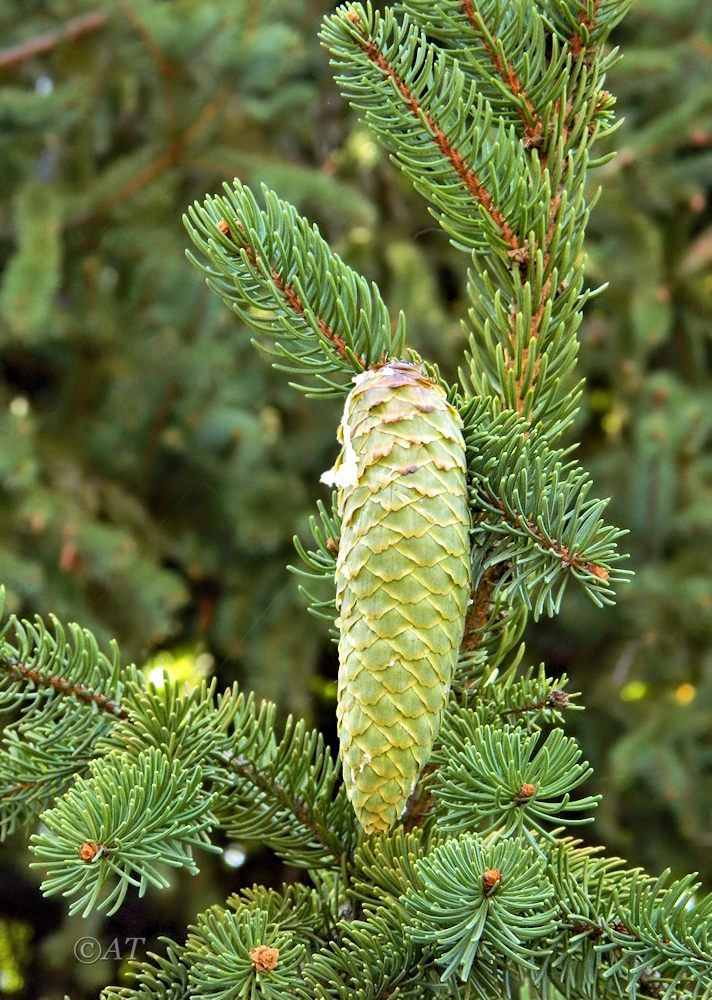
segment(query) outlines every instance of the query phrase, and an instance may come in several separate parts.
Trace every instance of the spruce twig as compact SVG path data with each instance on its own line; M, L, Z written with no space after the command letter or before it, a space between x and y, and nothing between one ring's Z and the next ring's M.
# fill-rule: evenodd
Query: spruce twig
M105 12L97 10L88 12L72 18L56 31L43 34L29 39L15 46L0 50L0 70L9 69L38 56L43 55L65 42L70 42L87 34L100 30L106 23L108 16Z

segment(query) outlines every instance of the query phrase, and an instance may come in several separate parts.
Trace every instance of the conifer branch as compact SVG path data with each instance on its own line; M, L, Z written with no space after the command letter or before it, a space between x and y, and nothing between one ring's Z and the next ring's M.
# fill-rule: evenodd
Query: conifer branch
M275 802L281 807L289 811L326 853L340 865L346 847L339 839L328 832L316 819L305 801L297 795L292 794L278 779L271 779L251 762L241 758L230 760L227 766L238 775L252 785L257 792Z
M500 40L492 35L480 11L475 9L474 0L461 0L465 14L475 34L481 42L495 70L512 95L524 128L525 148L537 147L541 144L544 132L544 124L512 63L505 57Z
M391 80L403 99L408 109L416 120L423 119L442 154L450 163L453 169L474 199L481 204L485 211L500 230L506 243L514 253L519 252L519 240L499 208L495 205L491 194L450 138L429 111L425 109L414 93L406 84L386 58L374 40L368 36L367 31L357 12L352 9L347 16L349 21L355 25L362 39L358 44L373 64Z
M186 959L190 966L189 977L192 992L210 990L208 995L227 997L231 994L241 997L266 995L275 997L294 996L302 981L302 968L308 951L298 927L292 928L279 924L271 918L271 914L255 903L247 904L236 901L235 909L212 907L199 917L191 928L186 944Z
M499 841L491 846L474 833L450 839L417 862L416 868L421 884L407 890L400 899L408 914L407 933L414 941L436 946L435 958L443 981L476 979L482 967L499 970L503 958L519 965L521 969L534 969L535 943L552 932L556 910L553 891L546 878L544 862L533 847L527 847L513 839Z
M4 839L18 827L30 825L42 811L47 808L70 787L77 775L86 773L102 737L106 732L113 716L99 715L83 706L74 711L70 710L39 723L35 721L30 727L22 717L19 723L5 728L0 753L0 839Z
M656 880L644 875L640 869L626 869L621 858L600 856L601 848L582 847L578 840L562 838L549 852L547 870L561 907L561 919L550 943L550 951L534 979L537 984L552 980L565 996L621 997L635 991L634 995L684 1000L707 997L712 974L712 950L709 932L712 895L696 898L698 886L691 875L669 885L669 871Z
M535 393L541 369L542 359L538 351L532 359L533 347L540 337L548 302L552 298L553 286L551 244L559 223L558 217L562 202L563 170L562 181L549 203L549 221L542 248L541 274L545 276L543 282L537 282L537 295L529 310L528 329L524 336L520 359L516 359L518 344L522 342L521 333L518 329L518 317L523 311L520 303L516 302L511 312L510 327L511 348L505 351L505 364L508 372L515 371L515 387L518 413L524 414L527 397ZM536 247L532 246L529 250L535 258ZM525 273L523 268L521 280L525 281ZM528 278L529 267L525 272Z
M74 647L64 642L65 629L54 619L54 634L47 631L39 619L33 624L11 618L0 637L0 699L23 709L18 721L5 727L0 763L4 806L0 813L0 831L5 836L20 823L28 823L57 796L61 804L74 777L84 771L99 750L112 760L118 752L137 762L147 747L164 752L166 733L172 733L171 758L186 768L200 767L206 785L215 791L215 808L221 826L247 836L248 829L293 863L312 867L341 865L343 856L351 851L353 816L342 793L335 793L340 774L320 738L300 724L289 724L280 743L274 741L274 705L256 705L233 688L215 701L215 684L184 693L166 681L162 688L146 685L138 671L130 670L119 680L117 650L113 662L106 660L78 627L71 631ZM39 666L17 670L20 657ZM11 646L7 637L13 629L21 641ZM274 836L271 825L279 817L280 830ZM12 672L6 670L4 686L2 666L11 661ZM322 809L329 815L326 821L321 820Z
M330 249L314 227L296 213L295 209L264 188L265 209L260 209L252 193L237 180L232 188L225 184L225 195L206 199L204 205L195 204L183 220L193 240L209 263L203 264L189 254L191 261L205 274L208 283L245 322L265 334L275 343L271 348L256 344L281 360L275 366L290 372L308 372L313 382L303 387L309 394L340 395L349 389L346 379L388 359L400 357L404 349L405 327L402 315L393 326L378 290L349 268Z
M140 17L130 0L117 0L118 5L127 21L131 24L160 75L168 82L176 74L176 68L165 55ZM168 100L169 105L173 103L173 95L170 94Z
M80 684L59 676L43 673L40 669L0 656L0 669L6 670L9 675L28 682L36 688L47 688L62 696L70 696L85 705L94 706L100 711L105 712L122 720L129 716L119 703L100 692L94 691Z
M498 572L498 567L491 566L484 570L476 586L472 589L470 602L465 622L461 651L466 654L472 654L480 644L484 636L486 627L489 622Z
M692 876L670 885L561 837L560 826L586 822L599 797L581 794L591 770L573 739L558 728L576 698L565 677L522 666L523 648L513 651L530 613L556 612L567 579L574 577L597 603L609 603L620 571L619 531L604 522L605 502L590 497L591 478L552 442L572 420L577 391L570 388L583 291L584 183L591 145L607 129L613 102L601 88L608 32L629 0L402 0L412 18L374 12L371 4L343 6L325 25L325 38L347 94L427 200L455 245L470 254L473 342L461 384L448 387L433 366L421 365L447 395L447 437L442 426L412 414L375 408L364 414L374 434L411 420L396 447L419 445L424 434L458 441L458 569L438 587L427 572L448 546L435 537L447 515L424 519L419 561L409 564L388 598L395 607L428 605L426 633L452 607L453 580L460 580L452 640L427 646L434 660L451 653L447 676L393 685L386 716L400 739L423 746L402 724L408 711L438 718L433 752L401 790L387 833L364 836L323 736L290 719L276 734L276 709L234 689L216 697L215 683L188 692L166 679L158 686L100 653L89 632L12 620L0 633L0 707L9 711L0 752L3 833L42 812L42 829L31 842L46 876L42 890L69 897L73 912L119 907L130 886L144 890L166 886L165 865L197 871L194 855L218 828L231 837L260 843L308 873L314 887L250 888L197 916L185 942L134 966L134 988L106 989L105 1000L184 1000L186 996L270 1000L382 1000L439 994L470 1000L529 995L614 1000L624 996L702 999L712 978L709 901ZM237 314L268 338L288 371L307 372L310 392L344 395L354 378L404 354L404 322L392 323L378 290L354 274L292 207L265 191L264 205L239 183L192 209L187 223L210 285ZM353 638L354 662L365 669L363 706L381 698L373 677L380 669L391 677L420 620L401 628L375 574L368 608L359 592L350 630L335 621L334 577L350 528L350 513L321 503L312 521L313 546L296 543L308 579L325 589L311 598L313 611ZM120 189L132 191L174 163L214 111L209 107L186 134L169 127L169 150L149 156ZM351 776L389 754L372 738L351 761ZM363 558L391 549L388 524L360 525L373 545ZM383 656L369 658L365 623L377 620L388 631ZM175 69L147 34L143 44L167 81ZM411 451L394 469L412 476ZM450 497L449 477L432 487ZM354 732L371 724L353 712ZM415 517L406 494L403 521Z
M391 914L375 913L366 920L357 919L343 922L338 926L339 938L328 947L323 947L314 953L304 967L304 984L295 995L295 1000L351 1000L360 994L372 1000L387 1000L392 997L409 996L424 983L432 983L423 950L414 945L404 934Z
M214 809L217 824L231 836L259 840L290 863L309 868L338 867L352 849L354 819L338 786L339 772L320 735L289 719L280 742L275 739L275 705L246 697L234 686L215 699L215 684L204 685L186 694L166 681L163 687L131 691L128 695L129 720L113 729L103 744L106 748L138 757L145 747L164 748L166 732L174 733L170 754L185 767L200 766L207 787L216 793Z
M571 793L590 777L592 770L586 761L580 762L581 752L574 740L565 736L560 729L551 730L536 756L534 752L540 733L525 734L522 729L499 724L478 725L471 738L457 748L448 740L449 759L438 756L440 765L430 783L442 829L453 835L475 829L484 834L496 830L504 837L533 830L545 838L552 838L546 826L572 825L591 822L593 817L579 817L574 814L594 809L601 796L572 797Z
M534 424L545 421L548 435L556 438L573 418L579 393L567 384L578 352L575 335L584 301L581 247L587 210L583 194L587 155L582 104L588 91L569 104L578 124L563 137L557 104L565 100L564 92L548 97L547 147L540 159L501 119L495 128L493 104L479 93L479 78L468 80L458 60L467 47L456 48L458 62L429 42L417 25L406 18L399 24L388 11L382 15L358 4L348 4L327 20L322 36L331 53L344 94L359 111L424 197L457 247L475 252L471 289L473 301L472 320L482 342L473 341L469 380L476 395L496 395ZM445 34L450 38L460 25L473 30L460 1L444 0L439 6L453 22ZM542 16L532 12L538 57L543 58L545 36ZM409 3L427 31L437 18L416 1ZM487 45L505 67L503 48L485 31ZM519 8L515 26L528 17Z
M540 0L541 7L555 30L558 38L574 61L570 71L575 76L578 66L583 66L590 70L600 58L602 68L608 65L607 58L601 59L601 50L612 30L622 19L630 8L632 0L567 0L563 3L558 0Z
M121 675L117 646L112 643L111 660L100 652L93 636L75 625L66 628L53 617L49 630L40 619L30 622L11 616L0 632L0 711L13 713L4 727L0 749L0 834L4 838L19 825L26 825L68 788L75 776L87 768L101 739L111 727L127 717L121 701L125 683L140 683L140 677L130 669ZM4 596L0 588L0 615Z
M480 393L494 394L534 425L541 423L551 441L558 438L574 417L581 388L569 386L578 352L576 334L588 293L583 290L583 237L588 215L583 186L588 158L585 147L566 157L560 142L561 162L551 173L547 167L540 179L542 217L540 226L532 232L527 243L527 254L512 280L493 263L471 273L472 323L478 334L470 336L470 371L460 376ZM537 177L539 168L531 167Z
M505 4L498 0L405 0L404 6L429 37L435 37L456 61L459 72L486 96L499 115L510 115L514 109L523 143L517 157L522 187L537 191L540 214L530 208L523 214L521 193L509 218L522 246L511 258L517 268L503 268L492 249L475 257L471 278L472 318L476 336L471 345L471 380L476 394L494 394L534 424L543 423L551 440L559 436L574 418L579 392L568 384L576 358L576 333L584 302L582 240L587 214L582 185L589 162L588 147L609 128L612 109L611 97L600 89L603 73L612 60L596 51L595 59L584 68L569 64L568 33L554 30L566 17L563 4L553 13L521 0ZM542 134L538 149L532 149L532 134L525 129L534 108ZM602 39L625 0L613 0L606 25L596 32ZM492 305L492 296L499 293L501 304ZM525 91L531 107L520 96Z
M31 38L15 46L0 50L0 70L7 69L33 58L45 54L64 42L71 41L100 29L105 25L109 15L102 11L92 11L70 19L61 28L54 32L48 32L42 35Z
M227 787L218 809L221 822L230 835L247 839L258 839L292 864L312 869L339 867L352 851L355 841L355 820L340 783L340 772L325 746L321 735L307 729L303 722L295 723L289 719L280 743L265 747L264 752L256 754L252 743L241 739L234 752L219 755L220 764L227 767L239 780ZM265 728L260 735L263 741L272 731Z
M473 480L474 536L481 542L475 564L480 569L475 578L479 587L485 570L500 566L492 596L514 606L523 599L537 617L545 610L550 615L557 611L568 574L574 576L596 603L609 603L611 584L625 580L629 575L617 567L622 558L614 543L625 533L605 525L602 518L606 502L586 499L592 483L586 472L567 459L563 451L550 448L540 430L530 430L526 421L512 411L500 411L493 401L484 399L470 404L463 414L470 469Z
M580 552L571 552L567 546L555 538L549 537L543 529L531 519L524 516L518 511L509 509L502 503L496 503L496 509L502 514L503 518L517 530L524 528L542 549L548 549L559 558L561 565L565 570L571 568L579 573L591 575L606 583L610 578L610 571L604 566L589 560Z
M434 759L446 764L452 752L465 743L472 741L481 727L488 724L501 726L502 722L520 727L527 732L538 731L543 725L564 724L566 712L579 710L580 706L576 703L577 693L567 691L568 679L565 674L555 678L547 674L543 663L537 669L530 667L520 672L518 658L493 681L488 663L485 672L469 679L469 683L462 687L456 684L454 690L454 702L443 726L439 748Z
M494 106L497 113L515 126L522 137L525 149L535 151L541 162L545 162L553 125L551 111L555 101L562 95L567 82L566 49L555 38L552 46L548 25L539 6L524 0L435 0L403 0L403 7L425 32L451 54L468 80L473 82Z
M346 340L342 337L319 315L315 313L314 318L320 332L334 348L343 361L349 364L353 363L361 372L366 369L366 363L363 357L349 354ZM277 269L268 260L267 265L272 280L283 297L288 308L298 317L304 317L307 310L304 303L292 285L284 279ZM261 261L254 249L243 235L244 226L238 222L238 235L233 233L228 222L222 218L217 225L218 230L244 251L246 258L256 275L259 275Z
M588 52L588 44L594 31L598 17L601 0L583 0L582 9L578 15L577 20L579 28L572 36L569 43L571 51L576 58Z
M122 713L120 701L123 688L117 645L112 642L110 659L100 651L93 635L74 624L64 627L55 616L50 616L50 628L38 617L32 622L11 615L0 630L0 709L10 710L27 705L27 711L43 713L56 703L55 695L72 697L83 704L117 717ZM4 607L4 590L0 586L0 617Z
M350 103L365 114L366 120L392 153L396 162L433 206L439 220L457 243L468 249L482 246L488 237L511 259L518 259L523 253L521 236L508 215L514 196L513 160L517 155L517 140L501 127L490 146L491 108L469 87L457 65L428 43L423 34L407 18L399 25L389 9L382 15L357 3L348 3L327 20L321 35L340 74L336 77ZM491 225L483 230L481 217L485 216ZM500 170L495 172L491 157L495 156ZM413 54L417 51L421 54L414 67ZM452 189L446 194L439 186ZM452 190L454 180L460 191Z
M101 1000L187 1000L189 985L188 979L189 973L184 947L167 937L159 937L159 942L165 949L164 956L149 951L144 961L130 960L128 977L135 984L131 987L112 986L102 990Z
M142 896L150 885L163 889L169 884L159 866L185 867L194 874L198 870L193 859L193 849L220 850L211 845L207 836L215 821L211 811L215 796L203 793L201 768L184 769L179 761L169 759L160 749L144 750L136 759L118 753L92 762L90 778L79 778L50 811L43 813L45 832L32 836L33 850L40 860L32 864L48 872L42 887L45 893L77 897L70 907L70 913L80 912L85 916L97 907L112 913L119 908L130 885L136 886Z

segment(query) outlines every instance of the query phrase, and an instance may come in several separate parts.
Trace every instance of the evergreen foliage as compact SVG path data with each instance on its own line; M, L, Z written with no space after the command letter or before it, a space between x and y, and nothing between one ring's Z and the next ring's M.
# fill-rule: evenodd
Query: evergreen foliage
M0 61L0 175L3 179L0 252L0 574L11 611L79 621L105 644L117 634L127 657L143 662L155 648L189 643L206 649L263 696L280 687L283 661L302 661L304 684L295 686L288 709L309 712L308 677L323 640L298 613L300 597L281 572L292 551L292 535L308 521L311 500L307 487L327 465L333 435L251 349L247 330L234 336L234 319L184 265L185 233L174 209L218 187L224 177L267 180L301 209L313 213L334 241L342 243L374 220L374 203L349 180L350 168L315 169L344 129L335 117L325 136L313 133L313 108L324 103L325 62L313 36L314 13L301 1L280 9L248 0L156 3L53 0L0 3L3 52ZM296 622L288 635L274 636L283 614ZM255 629L254 608L265 614ZM47 45L32 55L37 37Z
M70 906L70 913L79 912L86 916L97 907L113 912L122 904L129 886L136 886L140 896L151 886L162 889L169 883L159 870L159 865L184 866L194 873L198 870L192 855L193 848L209 846L208 834L214 823L210 810L213 798L200 795L201 773L198 767L187 770L156 748L141 752L135 761L126 754L115 754L92 762L89 779L79 778L55 806L42 814L42 821L47 830L34 838L33 850L40 860L36 863L48 876L41 885L46 894L62 893L65 897L79 896Z
M321 735L289 717L279 738L275 707L233 688L219 695L214 684L187 691L166 679L160 686L101 651L91 631L11 616L0 637L0 706L7 716L2 756L1 832L42 821L31 842L46 893L74 897L72 911L117 910L129 891L166 888L164 865L196 871L197 849L215 850L220 834L261 843L311 878L311 885L247 889L197 916L183 945L166 940L164 953L134 964L132 985L105 989L108 998L268 998L503 997L532 998L712 997L711 902L693 878L650 877L563 835L598 799L576 791L591 775L577 742L562 731L571 695L543 669L521 671L517 648L528 612L556 614L568 576L599 606L611 601L611 584L621 580L616 530L602 522L604 503L589 498L590 479L556 442L575 415L580 391L572 380L583 291L582 233L589 213L584 187L593 141L612 127L610 95L600 89L612 58L605 48L608 33L628 9L625 0L462 4L405 2L391 12L349 2L327 20L323 33L344 91L430 204L454 244L471 258L471 351L458 384L443 386L465 425L472 519L472 592L449 702L432 757L396 828L370 837L360 828L341 783L341 769ZM403 355L404 324L391 325L379 292L347 267L292 207L265 190L263 208L239 181L226 195L193 206L189 227L213 288L274 345L280 364L307 369L315 394L343 393L354 373ZM311 577L333 579L341 532L338 513L322 505L311 524L316 550L299 549ZM20 317L25 271L17 264L2 302L9 316ZM57 277L52 264L38 288L55 289ZM328 617L333 602L328 592L313 608Z
M233 189L226 185L226 196L209 198L202 207L196 203L184 220L195 243L211 261L212 269L191 260L208 276L208 284L240 317L261 332L277 338L276 353L297 368L286 365L286 371L310 371L318 386L307 386L309 392L344 393L343 371L361 373L386 358L399 358L405 335L402 314L392 335L389 314L375 285L370 286L331 252L317 230L296 214L295 209L264 188L266 210L260 212L253 194L236 179ZM342 373L342 382L333 382L335 373Z
M573 576L597 604L611 603L611 585L627 577L617 566L623 557L616 549L616 540L624 533L603 523L602 514L608 502L588 498L592 483L587 473L573 461L566 461L565 451L549 447L539 428L529 429L526 421L513 411L501 411L492 400L485 397L465 409L465 433L475 509L480 513L475 525L475 556L481 576L494 571L498 579L492 595L507 605L521 605L533 610L535 619L544 611L551 616L557 613L568 576Z
M433 782L433 790L436 806L441 805L444 819L439 826L451 834L476 828L485 833L496 830L507 836L534 830L546 837L546 827L541 823L565 826L590 821L570 814L595 807L597 799L590 796L572 801L570 793L590 777L593 769L579 762L581 751L575 740L565 736L560 729L552 730L532 760L540 734L524 735L521 730L478 725L473 731L473 738L441 765Z
M605 192L591 215L587 270L591 283L609 282L607 292L590 305L583 330L581 361L590 382L580 431L586 463L601 493L612 496L608 517L631 530L625 542L637 575L613 612L594 617L572 590L547 634L532 635L536 656L575 674L577 686L585 686L588 712L577 716L575 730L597 772L610 774L596 824L606 843L657 873L672 863L676 876L699 868L710 885L709 850L703 842L709 824L710 760L706 745L712 701L712 581L709 574L711 529L709 395L711 390L709 341L710 289L710 153L712 109L708 85L712 12L707 4L639 0L615 33L626 56L610 72L607 84L625 110L625 120L614 138L619 155L596 174Z

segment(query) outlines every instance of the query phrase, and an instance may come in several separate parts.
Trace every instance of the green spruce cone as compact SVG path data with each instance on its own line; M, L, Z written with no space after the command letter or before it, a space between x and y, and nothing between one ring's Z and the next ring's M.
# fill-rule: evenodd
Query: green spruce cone
M343 521L336 572L340 659L337 714L345 787L358 819L367 833L389 830L401 816L421 770L430 757L445 706L463 632L470 580L469 516L464 445L459 417L441 387L408 362L392 362L358 376L346 403L339 434L343 447L335 466L322 480L339 488L339 506Z

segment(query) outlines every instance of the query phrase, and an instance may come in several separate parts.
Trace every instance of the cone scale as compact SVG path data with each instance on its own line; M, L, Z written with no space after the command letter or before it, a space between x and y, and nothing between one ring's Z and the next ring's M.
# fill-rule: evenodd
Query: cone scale
M392 362L358 376L346 402L339 434L343 448L334 467L322 480L338 487L342 527L336 571L337 624L340 632L337 718L345 788L360 823L368 834L388 830L397 822L432 751L446 703L464 627L470 580L469 516L464 445L459 417L440 386L409 362Z

